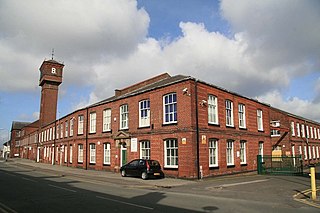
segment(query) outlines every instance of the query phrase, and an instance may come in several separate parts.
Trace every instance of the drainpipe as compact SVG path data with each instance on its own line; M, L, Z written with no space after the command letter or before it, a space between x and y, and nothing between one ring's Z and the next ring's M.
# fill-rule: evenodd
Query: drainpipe
M199 141L199 127L198 110L198 89L197 84L198 80L197 79L193 80L195 81L195 98L196 114L195 112L196 116L196 138L197 154L197 161L196 166L197 164L197 178L198 180L201 179L200 168L200 158Z
M86 145L85 160L86 158L85 170L89 169L88 168L88 136L89 124L88 126L89 122L88 109L87 107L86 110L86 134L85 141Z

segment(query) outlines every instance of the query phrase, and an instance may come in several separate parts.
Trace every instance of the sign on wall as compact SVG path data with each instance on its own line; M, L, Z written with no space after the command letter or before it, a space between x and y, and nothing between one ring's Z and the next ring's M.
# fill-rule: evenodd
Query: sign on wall
M137 138L131 138L131 152L137 152Z

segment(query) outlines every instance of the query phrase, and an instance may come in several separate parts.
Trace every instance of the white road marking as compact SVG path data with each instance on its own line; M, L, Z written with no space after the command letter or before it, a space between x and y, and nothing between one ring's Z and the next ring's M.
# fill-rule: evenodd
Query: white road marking
M22 179L32 182L38 182L34 180L28 178L22 177Z
M256 183L268 181L268 179L265 179L261 180L257 180L242 182L228 184L224 184L217 186L220 187L228 187L232 186L243 185L247 184Z
M4 213L17 213L17 212L4 204L0 202L0 211Z
M129 205L137 207L146 209L151 210L155 209L154 208L140 205L132 203L121 201L109 198L99 196L95 196L98 198L111 201L124 204L127 205Z
M49 184L48 183L49 186L60 189L67 191L74 192L74 193L77 192L77 191L66 188L53 185Z

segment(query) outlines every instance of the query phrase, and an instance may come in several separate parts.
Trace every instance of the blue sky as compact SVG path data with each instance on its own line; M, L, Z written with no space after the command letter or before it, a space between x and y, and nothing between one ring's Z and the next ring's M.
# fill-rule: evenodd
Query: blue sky
M234 1L192 0L181 1L177 0L106 0L62 1L36 0L29 2L14 0L0 0L0 74L1 78L0 91L0 142L5 141L13 120L31 122L38 119L40 98L39 75L39 67L43 60L51 58L51 49L55 48L55 59L65 64L63 80L59 93L58 117L63 116L79 108L114 95L114 89L122 88L164 72L174 75L179 74L189 75L270 104L282 109L320 122L320 24L320 2L316 0L312 1L284 0L257 1L253 0Z

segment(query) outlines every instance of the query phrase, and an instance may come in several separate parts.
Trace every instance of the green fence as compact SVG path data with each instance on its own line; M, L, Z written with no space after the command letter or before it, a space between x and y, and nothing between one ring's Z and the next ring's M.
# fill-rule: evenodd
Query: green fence
M257 158L258 165L257 168L258 174L282 175L302 175L303 173L303 166L301 156L294 156L296 157L290 156L264 156L258 155Z

